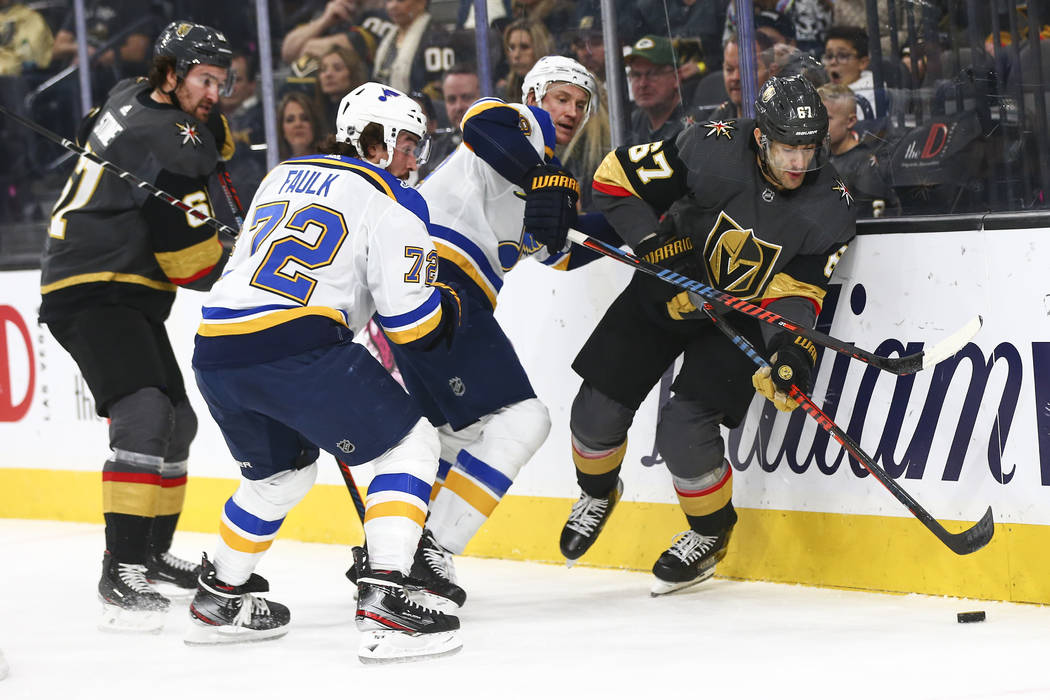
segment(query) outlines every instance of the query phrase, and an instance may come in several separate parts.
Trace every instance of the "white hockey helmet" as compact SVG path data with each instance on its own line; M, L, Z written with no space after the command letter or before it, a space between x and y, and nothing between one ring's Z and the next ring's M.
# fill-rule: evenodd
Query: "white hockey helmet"
M371 123L377 123L382 127L383 139L387 149L388 156L376 165L384 169L389 163L394 153L398 134L402 131L407 131L420 139L415 151L415 156L419 165L424 164L429 154L430 140L427 130L427 118L421 107L411 98L399 91L376 82L368 82L358 87L343 97L339 105L336 120L335 141L352 144L361 158L367 157L360 145L361 132Z
M593 112L598 95L597 83L594 77L582 64L568 57L553 55L543 57L537 61L523 79L522 92L522 101L527 102L529 93L534 92L536 104L540 105L548 89L552 84L562 82L573 84L583 89L588 95L587 107L579 126L582 127Z

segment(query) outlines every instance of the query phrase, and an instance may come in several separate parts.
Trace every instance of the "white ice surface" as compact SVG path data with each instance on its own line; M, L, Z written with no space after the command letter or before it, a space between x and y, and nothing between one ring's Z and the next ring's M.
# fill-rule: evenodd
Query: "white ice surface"
M272 598L291 606L290 634L279 640L236 646L186 648L181 637L188 620L184 605L174 608L161 635L124 635L96 631L98 607L94 591L101 561L102 528L93 525L0 519L0 646L12 669L0 686L0 700L102 700L321 699L414 700L482 698L638 698L642 700L785 698L898 699L1050 698L1050 608L1035 606L910 595L900 596L715 579L694 589L655 599L648 597L648 574L458 557L458 574L469 595L461 615L464 650L456 656L424 662L364 667L357 660L351 589L342 572L350 564L349 548L278 540L258 569L271 582ZM174 551L185 556L212 546L214 536L179 532ZM985 623L957 624L957 611L986 610Z

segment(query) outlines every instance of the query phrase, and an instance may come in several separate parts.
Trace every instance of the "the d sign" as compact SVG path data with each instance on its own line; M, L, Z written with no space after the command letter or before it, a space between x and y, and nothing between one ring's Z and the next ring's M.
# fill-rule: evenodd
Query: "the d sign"
M28 327L20 314L12 306L0 305L0 422L14 422L19 420L28 412L34 392L35 380L35 357ZM25 346L28 369L28 381L24 396L20 397L13 397L11 357L8 351L12 344L18 341L19 334L11 334L9 343L9 331L16 327ZM16 404L16 398L21 400Z

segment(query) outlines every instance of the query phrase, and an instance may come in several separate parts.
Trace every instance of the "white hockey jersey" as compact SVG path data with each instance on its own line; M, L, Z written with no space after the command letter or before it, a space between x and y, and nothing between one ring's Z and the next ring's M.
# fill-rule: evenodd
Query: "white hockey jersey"
M356 333L363 330L374 312L391 341L405 345L429 340L439 332L442 323L441 294L431 285L437 274L438 257L427 231L428 210L421 196L381 169L358 159L334 156L309 156L282 162L263 179L246 216L244 228L222 278L213 287L202 310L195 357L207 362L208 342L237 336L250 343L253 337L267 347L258 349L270 358L279 352L274 343L299 348L320 319L327 319ZM308 318L312 324L298 323Z
M553 156L555 137L553 126L546 111L519 104L509 104L494 98L484 98L475 103L464 116L462 125L465 141L418 186L429 206L432 236L443 266L451 264L477 285L494 307L506 273L525 257L534 257L542 263L555 266L567 263L568 255L559 251L552 255L523 230L524 194L521 187L500 174L488 160L505 159L527 170L528 164L549 161ZM469 134L482 132L471 148Z

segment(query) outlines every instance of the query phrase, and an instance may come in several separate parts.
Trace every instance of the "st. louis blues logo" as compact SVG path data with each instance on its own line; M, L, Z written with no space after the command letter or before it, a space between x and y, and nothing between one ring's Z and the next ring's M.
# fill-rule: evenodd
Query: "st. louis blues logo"
M734 125L734 120L713 120L704 124L703 127L708 129L706 137L714 136L717 138L723 136L732 141L733 136L732 132L737 128Z
M195 147L201 144L201 138L197 125L189 122L175 124L179 134L182 138L182 145L190 144Z
M840 179L836 179L833 187L833 191L839 192L841 200L845 200L848 207L852 205L854 197L848 189L844 182Z

